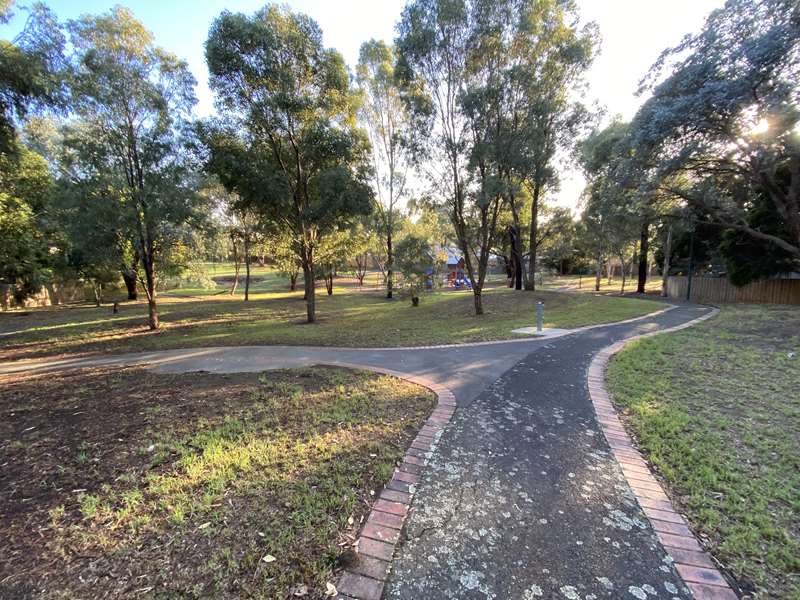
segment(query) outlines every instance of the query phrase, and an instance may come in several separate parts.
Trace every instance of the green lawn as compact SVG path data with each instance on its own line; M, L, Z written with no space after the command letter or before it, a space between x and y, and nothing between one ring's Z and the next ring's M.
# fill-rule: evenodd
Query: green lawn
M341 564L352 559L352 545L370 506L436 402L429 390L391 377L357 371L322 367L235 375L190 374L158 375L139 369L76 371L40 376L0 378L0 463L4 464L0 494L0 598L287 598L306 588L306 598L321 599Z
M743 590L760 598L800 599L800 309L795 306L728 306L715 318L684 331L641 340L620 353L609 365L608 380L613 399L625 409L627 425L633 430L649 460L664 477L672 497L709 548L736 579Z
M222 345L273 344L367 347L419 345L505 339L513 337L512 329L534 324L536 300L545 300L545 326L569 328L637 317L663 308L662 304L647 300L549 292L518 292L502 287L488 288L484 294L485 316L474 317L472 292L444 291L423 294L420 307L412 307L407 299L386 300L380 291L359 291L351 287L338 287L333 296L327 296L323 288L318 290L318 324L305 324L305 306L301 292L255 292L250 302L226 295L195 297L161 296L159 310L163 329L155 333L146 330L146 307L143 302L121 304L119 315L112 315L109 307L56 307L0 315L0 360L66 352L114 352Z

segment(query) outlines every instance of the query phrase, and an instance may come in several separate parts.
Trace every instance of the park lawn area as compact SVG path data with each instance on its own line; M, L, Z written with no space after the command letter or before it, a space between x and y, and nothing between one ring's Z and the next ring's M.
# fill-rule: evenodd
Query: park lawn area
M577 275L569 275L545 277L543 281L544 289L595 294L595 276L590 274L581 276ZM601 280L599 293L621 293L622 278L616 276L610 281L604 276ZM645 287L645 294L660 294L662 286L662 280L660 275L653 275L648 277ZM625 294L637 292L637 278L626 278Z
M624 420L651 463L661 475L672 498L706 546L735 579L742 591L758 598L800 599L800 310L795 306L737 306L725 306L717 317L680 332L652 337L633 343L610 362L607 376L613 400L623 409Z
M633 298L619 298L600 295L515 291L501 286L484 290L485 315L474 316L472 292L466 291L442 291L423 294L420 307L412 307L407 299L386 300L382 292L337 287L333 296L326 296L324 288L317 291L318 323L305 324L305 306L301 292L255 293L249 303L229 296L183 298L162 297L158 306L163 329L151 333L146 327L146 305L142 303L123 303L117 316L107 307L66 306L0 314L0 360L67 353L139 351L186 347L277 344L364 347L392 347L484 341L513 338L513 328L534 325L537 300L545 301L545 327L571 328L638 317L663 308L658 302Z
M370 506L436 402L434 395L424 388L387 376L338 368L318 367L226 376L203 373L160 375L137 369L88 370L0 379L0 598L140 597L145 598L286 598L307 588L306 599L322 598L337 569L353 559L352 545Z

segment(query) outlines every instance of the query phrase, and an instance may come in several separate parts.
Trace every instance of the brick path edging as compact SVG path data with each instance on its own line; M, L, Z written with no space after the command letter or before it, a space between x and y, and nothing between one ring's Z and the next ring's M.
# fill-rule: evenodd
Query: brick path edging
M402 462L375 501L355 545L358 557L356 563L343 572L336 585L339 600L380 600L391 566L391 561L400 539L401 531L421 475L444 430L449 423L456 409L456 398L450 389L424 377L369 365L345 363L336 363L337 366L366 370L396 377L427 388L437 396L437 404L407 450Z
M588 384L590 396L602 431L627 481L644 513L650 522L665 550L674 560L675 568L696 600L737 600L737 596L720 573L710 555L705 552L682 516L678 514L659 482L652 474L648 464L632 443L612 403L605 385L606 368L611 357L632 342L645 337L681 330L718 315L719 309L715 308L707 314L681 325L624 339L603 349L594 356L588 371Z

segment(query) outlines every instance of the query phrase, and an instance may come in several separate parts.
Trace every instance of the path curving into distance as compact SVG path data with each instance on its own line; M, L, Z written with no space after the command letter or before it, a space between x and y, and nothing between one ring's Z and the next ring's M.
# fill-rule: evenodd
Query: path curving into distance
M568 600L692 598L636 500L598 424L587 386L587 370L594 354L617 341L682 325L712 311L707 307L684 305L630 321L580 330L558 338L424 348L364 349L278 346L225 347L172 350L112 356L20 361L0 364L0 374L53 371L67 368L144 365L158 372L237 372L325 364L385 369L425 379L452 390L458 407L419 481L383 596L390 599L507 599L564 598Z

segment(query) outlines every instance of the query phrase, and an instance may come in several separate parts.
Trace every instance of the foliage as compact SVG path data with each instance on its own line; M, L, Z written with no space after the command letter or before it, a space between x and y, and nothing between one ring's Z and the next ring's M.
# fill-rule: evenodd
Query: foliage
M471 49L476 41L477 7L465 1L417 0L406 5L398 28L399 36L396 42L398 57L397 75L403 87L404 97L413 119L413 136L411 140L415 162L421 169L432 187L433 199L446 207L473 286L475 314L482 314L481 294L490 245L494 245L496 219L501 201L497 192L482 197L471 183L474 170L469 163L474 142L463 100L468 90L470 60L474 53Z
M157 266L163 259L182 256L181 248L190 240L189 227L200 223L196 177L178 130L181 120L188 117L194 102L194 80L185 62L155 46L152 36L127 8L116 7L109 13L97 16L84 16L67 24L74 53L74 74L71 81L72 107L79 119L67 134L75 166L70 172L70 182L88 187L97 193L99 202L113 202L123 222L116 220L109 224L121 239L132 244L144 270L142 280L149 302L149 325L153 330L159 326L156 306Z
M798 259L788 251L774 244L754 237L741 230L728 229L723 233L719 249L726 262L728 278L733 285L742 286L756 280L790 272L798 268ZM746 217L749 226L762 232L785 238L788 234L785 223L776 212L768 197L763 192L755 195Z
M800 110L797 80L800 75L800 14L793 0L730 0L709 16L701 33L687 36L679 45L664 52L645 82L653 94L640 109L632 124L633 159L629 170L643 174L645 186L671 193L709 213L713 223L771 244L800 258ZM754 224L748 214L753 207L751 199L759 193L765 194L782 226L769 232ZM670 68L672 72L662 79L662 74Z
M406 6L398 30L398 75L404 85L405 98L415 119L414 153L432 185L436 202L446 205L473 286L476 314L482 313L480 297L490 252L498 243L498 227L504 208L510 208L519 241L520 225L519 187L527 184L532 190L530 246L532 270L535 266L539 202L544 191L556 181L551 161L561 145L574 137L586 114L570 97L593 56L596 33L592 24L579 31L574 25L575 5L570 2L514 2L419 0ZM517 242L513 250L517 264L521 264L522 252Z
M53 187L53 180L46 163L41 156L23 147L19 147L12 155L0 153L0 284L11 285L11 290L17 301L21 301L40 290L42 284L48 279L53 261L50 251L51 233L47 218Z
M403 238L398 244L396 249L397 255L397 265L409 285L412 301L415 307L418 303L419 287L428 270L433 268L436 258L428 239L411 234Z
M33 107L48 105L52 106L61 104L64 98L63 79L65 67L63 57L65 42L64 35L52 12L43 3L36 3L31 8L23 31L12 41L0 40L0 155L15 152L15 122L26 117ZM11 15L11 1L0 2L0 24L7 22Z
M392 298L394 253L393 240L398 219L398 203L407 193L406 187L409 164L408 149L403 139L410 126L410 118L402 99L394 72L395 50L383 42L374 39L362 44L356 71L357 79L363 99L360 115L369 135L372 149L373 174L377 201L378 231L385 238L386 254L384 265L386 272L387 298Z
M522 227L518 186L524 186L530 199L528 230L529 259L527 272L523 274L528 288L535 289L536 258L543 232L539 232L539 214L546 210L543 203L547 193L557 189L559 181L554 164L557 154L571 149L591 117L584 106L575 99L583 84L583 75L590 66L599 45L599 34L595 23L588 23L579 28L576 3L556 0L521 3L519 22L510 35L508 45L497 50L508 64L500 84L504 93L495 101L501 104L502 118L490 139L500 167L498 175L503 181L515 225L521 241ZM503 39L501 30L497 30L498 42Z
M539 236L541 241L540 249L544 264L549 267L555 269L561 274L567 272L576 258L578 251L576 224L569 208L553 208L543 224L543 230Z
M272 263L279 272L284 276L289 278L291 291L294 291L298 275L301 269L299 257L299 253L294 245L294 238L289 232L275 232L266 236L266 250Z
M632 258L642 218L642 204L646 201L638 190L620 183L617 166L626 146L629 127L625 123L614 121L604 129L593 132L580 146L580 160L588 182L584 194L585 205L582 217L583 247L596 259L596 289L599 289L599 280L602 266L612 256L619 259L624 273L627 264Z

